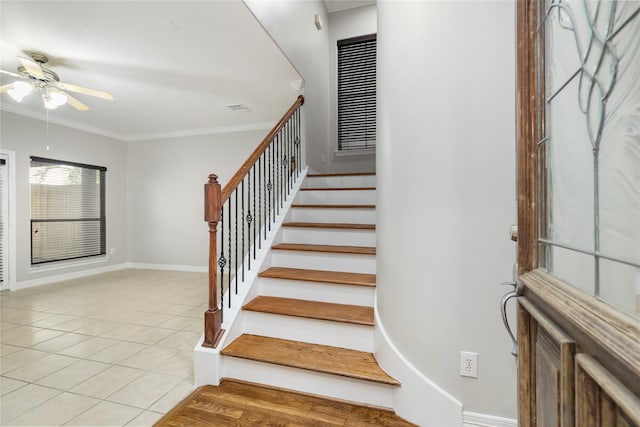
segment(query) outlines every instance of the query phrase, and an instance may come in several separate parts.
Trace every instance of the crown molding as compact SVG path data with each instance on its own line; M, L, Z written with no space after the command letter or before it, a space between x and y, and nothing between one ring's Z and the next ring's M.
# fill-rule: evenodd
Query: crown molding
M182 130L178 131L166 132L152 133L128 136L123 139L126 141L140 141L158 139L162 139L193 136L197 136L219 134L259 130L270 130L275 126L276 122L262 122L260 123L253 123L237 125L213 127L214 128L192 129Z
M39 112L12 105L4 103L0 103L0 110L8 112L38 120L44 121L55 124L99 135L114 139L122 140L126 140L124 135L119 134L95 127L85 125L75 122L58 118L54 116L47 117L47 114L43 112Z
M162 132L132 135L119 134L103 129L85 125L72 121L62 119L52 116L47 117L46 113L42 112L38 112L24 108L4 103L0 103L0 110L35 119L95 134L118 140L129 142L162 139L220 134L248 131L263 130L268 130L272 129L276 122L263 122L198 129L190 129L167 132Z

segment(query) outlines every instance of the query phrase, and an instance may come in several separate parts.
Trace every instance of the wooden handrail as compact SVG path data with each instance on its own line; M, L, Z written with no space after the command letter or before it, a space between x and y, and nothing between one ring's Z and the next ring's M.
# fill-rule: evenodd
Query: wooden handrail
M217 233L217 226L222 220L222 208L266 150L304 102L304 97L300 95L279 121L247 159L222 190L216 174L210 174L204 188L205 196L204 219L208 223L209 233L208 289L209 293L208 308L204 314L204 335L203 346L213 348L217 346L224 332L222 328L222 311L219 307L217 283L218 284L218 260L216 259L218 238ZM295 159L291 158L292 173L294 171ZM221 267L227 262L221 259ZM242 238L244 243L244 227ZM220 296L224 295L221 288ZM254 209L255 207L255 192L254 194Z
M299 107L304 104L304 95L299 95L296 100L274 127L266 136L224 187L222 191L222 206L226 202L241 182L275 137Z

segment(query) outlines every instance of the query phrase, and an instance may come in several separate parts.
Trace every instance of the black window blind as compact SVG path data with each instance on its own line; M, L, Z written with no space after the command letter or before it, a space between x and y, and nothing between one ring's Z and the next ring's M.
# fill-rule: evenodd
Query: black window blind
M337 41L338 60L338 151L369 149L376 147L376 34Z
M76 259L106 254L105 182L106 168L102 167L57 160L31 157L30 174L31 206L31 264L35 265L58 261Z

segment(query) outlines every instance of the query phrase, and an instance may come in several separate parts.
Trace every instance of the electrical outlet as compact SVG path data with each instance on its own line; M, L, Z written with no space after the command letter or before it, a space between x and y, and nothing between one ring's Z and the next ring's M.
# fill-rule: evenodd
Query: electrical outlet
M465 377L478 378L478 367L477 363L478 353L462 351L460 353L460 375Z

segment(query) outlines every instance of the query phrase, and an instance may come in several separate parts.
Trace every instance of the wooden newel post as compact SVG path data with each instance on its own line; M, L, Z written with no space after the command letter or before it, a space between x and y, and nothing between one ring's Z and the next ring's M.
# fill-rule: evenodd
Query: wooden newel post
M221 218L222 203L221 196L221 187L217 179L217 175L211 174L208 178L208 183L205 184L205 200L204 219L208 223L209 231L209 261L208 265L209 273L209 292L208 309L204 315L204 339L203 346L208 347L215 348L224 332L221 327L221 322L222 318L221 311L218 307L217 284L217 225Z

